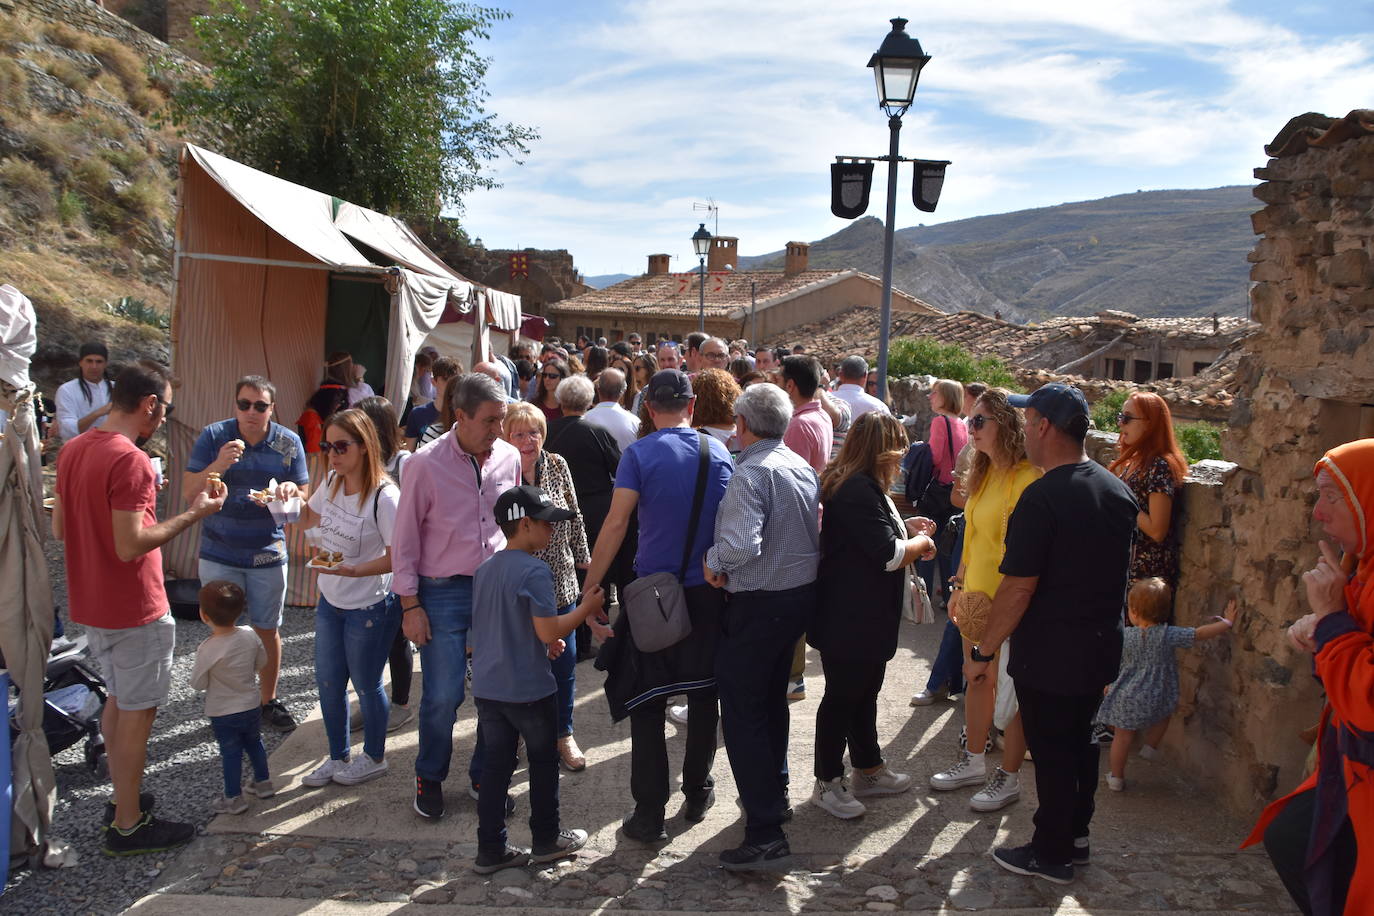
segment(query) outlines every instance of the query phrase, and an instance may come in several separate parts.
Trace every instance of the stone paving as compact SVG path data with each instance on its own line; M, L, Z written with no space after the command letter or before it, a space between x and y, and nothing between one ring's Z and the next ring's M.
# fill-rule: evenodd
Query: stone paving
M578 666L577 735L591 763L584 773L562 775L562 823L589 830L589 845L576 857L549 867L514 869L483 877L470 871L476 848L476 805L464 791L474 723L470 703L460 710L452 775L446 785L448 814L440 823L424 822L411 810L416 735L413 723L390 737L387 775L362 787L307 789L299 782L324 756L323 728L316 711L272 756L272 767L284 790L240 816L222 816L168 867L161 889L132 908L135 913L389 913L397 911L586 913L617 909L651 912L938 912L950 910L1054 913L1295 913L1263 854L1235 849L1247 826L1170 775L1168 762L1132 761L1126 793L1099 792L1092 841L1093 860L1067 887L1005 873L988 856L998 844L1028 840L1034 808L1033 764L1025 765L1021 800L1003 811L981 815L967 808L972 788L945 794L928 791L928 778L955 754L962 710L949 703L911 710L906 703L937 644L938 627L906 627L883 691L879 732L892 768L913 774L917 784L907 795L870 800L868 815L845 823L808 804L815 711L823 685L819 676L808 678L808 697L792 705L791 765L795 817L788 830L795 861L790 872L740 877L719 869L716 856L742 839L742 820L723 746L715 763L718 802L701 824L687 824L677 810L682 796L669 803L668 844L652 849L615 833L629 808L629 728L609 721L600 689L602 676L586 662ZM527 788L523 770L516 774L517 812L510 825L512 842L529 844ZM668 722L670 755L679 766L682 741ZM812 652L808 670L819 673L819 661Z

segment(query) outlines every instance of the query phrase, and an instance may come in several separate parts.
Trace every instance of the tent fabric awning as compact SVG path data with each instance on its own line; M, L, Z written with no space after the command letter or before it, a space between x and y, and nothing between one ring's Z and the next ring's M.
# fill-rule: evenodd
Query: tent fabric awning
M473 284L438 258L403 221L345 201L340 203L334 222L338 229L346 235L391 258L399 264L419 273L454 279L470 290Z

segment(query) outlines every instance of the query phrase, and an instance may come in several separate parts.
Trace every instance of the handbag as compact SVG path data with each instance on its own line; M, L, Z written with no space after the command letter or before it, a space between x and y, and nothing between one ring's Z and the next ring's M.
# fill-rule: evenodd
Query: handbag
M962 536L965 526L965 515L961 512L952 516L937 533L935 539L937 554L941 556L952 557L957 562L959 558L953 556L953 551L956 544Z
M939 482L937 473L932 475L915 508L923 515L937 521L946 520L955 512L951 500L953 483L945 484ZM952 442L952 424L949 418L941 416L946 425L947 447L952 468L955 462L955 457Z
M683 585L703 505L709 466L709 444L706 433L699 430L699 458L696 484L681 565L678 573L660 572L637 578L626 586L622 600L635 646L642 653L658 652L679 643L691 633L692 627Z

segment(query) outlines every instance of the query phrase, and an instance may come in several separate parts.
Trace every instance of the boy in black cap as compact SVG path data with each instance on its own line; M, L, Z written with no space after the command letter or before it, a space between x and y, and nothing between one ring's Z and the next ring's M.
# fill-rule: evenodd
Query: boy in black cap
M514 866L555 861L579 850L587 841L586 831L561 829L559 820L556 683L548 661L563 651L563 638L603 605L600 585L591 585L577 608L562 617L557 614L552 570L532 554L548 546L553 522L574 519L575 513L555 507L541 488L523 484L506 490L498 499L493 513L507 540L506 547L478 566L474 579L471 637L473 690L485 752L478 804L478 851L473 870L483 875ZM517 738L525 740L530 776L532 851L508 845L505 816L507 794L515 764Z

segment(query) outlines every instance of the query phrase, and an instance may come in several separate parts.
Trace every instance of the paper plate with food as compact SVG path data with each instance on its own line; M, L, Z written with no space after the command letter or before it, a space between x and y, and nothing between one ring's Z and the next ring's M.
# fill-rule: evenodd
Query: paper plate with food
M324 570L338 568L343 562L343 554L339 551L332 551L326 548L320 547L315 550L311 560L307 565L311 568Z

